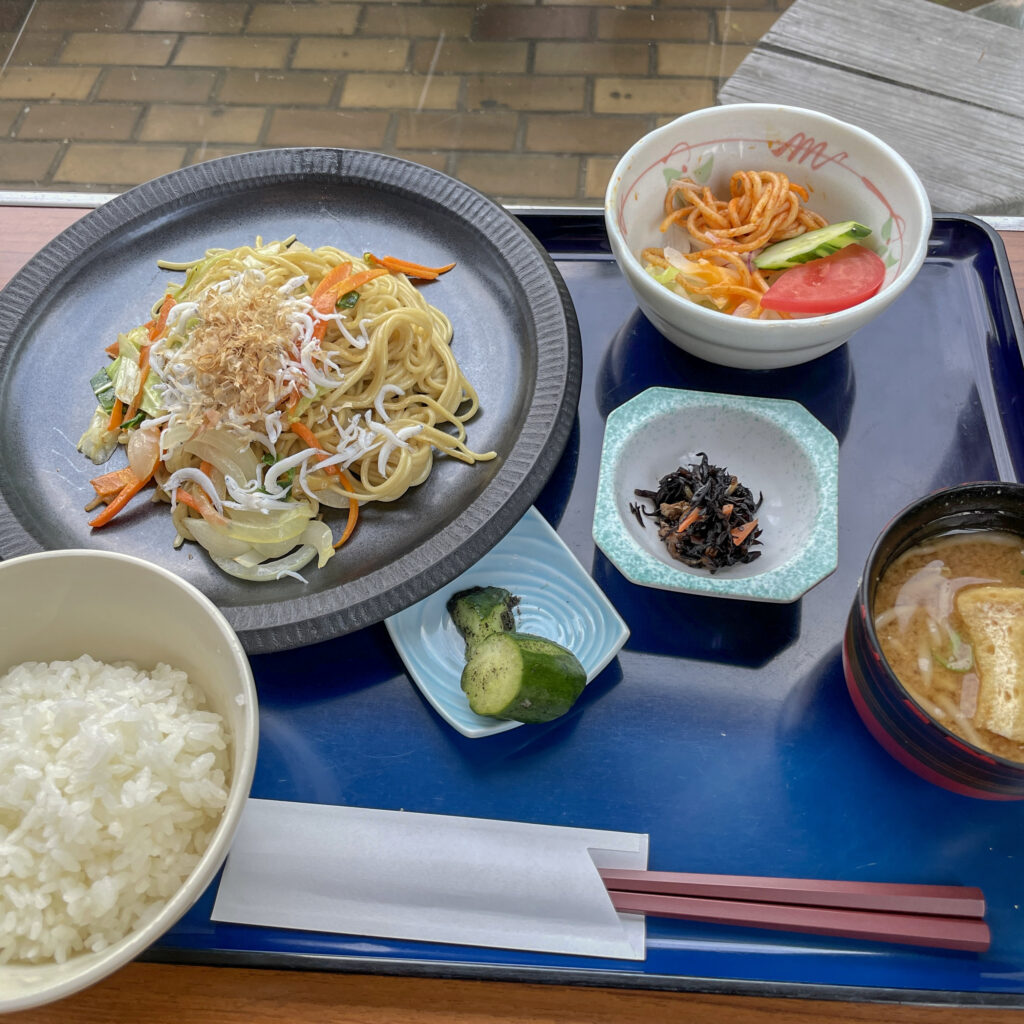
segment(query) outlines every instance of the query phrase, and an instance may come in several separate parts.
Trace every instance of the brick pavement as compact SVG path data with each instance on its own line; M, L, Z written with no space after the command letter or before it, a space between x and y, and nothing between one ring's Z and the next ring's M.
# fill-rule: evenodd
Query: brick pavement
M599 200L617 156L644 132L684 112L713 103L718 87L790 0L508 0L497 4L468 0L294 0L288 3L209 0L0 0L0 188L114 192L170 170L208 158L260 148L306 144L362 148L398 155L447 171L505 202L593 203Z

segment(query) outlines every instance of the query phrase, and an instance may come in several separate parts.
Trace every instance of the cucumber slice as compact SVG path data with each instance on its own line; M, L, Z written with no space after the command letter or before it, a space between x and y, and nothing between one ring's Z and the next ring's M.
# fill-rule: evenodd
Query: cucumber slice
M453 595L447 603L446 608L460 634L466 642L467 656L473 646L494 633L515 631L515 624L512 611L518 601L510 592L502 588L490 586L471 588Z
M461 686L467 695L471 709L477 714L528 723L546 722L562 716L572 707L586 686L586 672L574 654L560 645L545 638L526 634L508 632L493 634L476 645L461 677Z
M753 261L758 269L781 269L796 266L831 254L871 234L871 229L855 221L848 221L829 225L777 243L763 250Z

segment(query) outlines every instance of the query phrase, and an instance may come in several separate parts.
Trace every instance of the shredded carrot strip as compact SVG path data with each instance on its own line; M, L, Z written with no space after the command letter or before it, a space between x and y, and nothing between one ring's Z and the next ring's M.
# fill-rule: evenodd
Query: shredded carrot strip
M202 491L198 492L197 495L193 495L180 486L175 493L175 500L186 505L195 511L207 521L216 526L224 526L228 520L220 514Z
M734 509L734 504L728 503L723 505L721 511L723 515L727 518L731 515Z
M175 498L176 502L184 504L191 508L201 515L201 510L198 503L194 497L182 487L178 487L175 493Z
M99 528L109 523L148 482L153 477L151 472L146 478L141 480L133 475L132 481L125 486L115 498L111 501L100 515L89 522L90 528Z
M371 280L387 274L387 270L383 268L376 268L337 278L329 287L323 289L323 284L331 275L326 275L317 288L311 301L315 310L322 314L334 313L337 299L357 289ZM316 320L314 327L313 336L319 340L323 338L327 325L326 320Z
M755 519L743 525L730 530L730 535L735 546L739 546L749 535L756 527L758 521Z
M318 462L327 457L327 453L322 444L312 431L301 422L290 423L290 429L311 448L317 449L325 454L317 455ZM355 528L358 518L359 502L352 496L349 500L349 512L346 527L341 537L334 545L335 550L348 540ZM351 494L354 490L347 474L336 465L325 467L325 472L338 477L344 488Z
M172 295L166 294L162 303L158 319L147 323L150 343L157 340L163 333L166 328L166 323L170 312L176 302Z
M116 340L104 348L105 353L112 357L117 357L119 350L119 342Z
M334 285L342 281L351 274L351 262L345 262L334 267L321 279L313 293L312 301L315 307L317 306L317 300L323 295L333 290Z
M124 405L119 399L115 399L108 423L108 431L112 431L118 429L123 419Z
M448 272L456 266L454 262L441 267L431 267L398 258L388 256L380 257L369 254L373 261L393 272L402 273L409 277L424 280L434 280L442 274Z
M340 548L349 538L352 534L358 521L358 515L359 503L354 497L350 497L349 502L349 510L347 523L345 529L337 542L333 545L335 549ZM351 494L354 490L346 472L339 473L343 487Z
M90 481L98 497L106 501L112 499L127 485L132 482L135 478L131 468L127 466L119 470L109 472L91 480Z
M323 445L311 430L303 423L297 421L290 424L290 428L300 439L306 443L308 447L315 449L322 453L317 455L318 462L329 456ZM332 465L325 468L325 472L331 475L340 476L339 466Z
M683 533L700 518L700 509L698 507L692 509L690 513L680 522L676 529L676 533Z

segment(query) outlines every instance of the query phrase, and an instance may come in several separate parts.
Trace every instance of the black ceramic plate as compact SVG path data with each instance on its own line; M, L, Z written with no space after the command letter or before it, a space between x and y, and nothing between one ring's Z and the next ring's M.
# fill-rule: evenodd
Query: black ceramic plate
M582 353L574 310L558 271L530 234L505 210L466 185L420 165L358 150L281 149L234 156L178 171L131 190L81 219L34 257L0 294L0 556L7 558L44 549L103 548L141 556L190 580L224 611L250 653L285 649L331 638L370 625L435 591L474 563L520 519L552 472L568 438L579 396ZM497 460L470 466L439 457L428 480L395 504L364 507L355 537L321 570L307 570L308 585L291 579L258 585L223 575L194 543L175 550L167 506L142 502L101 531L90 531L84 510L97 469L74 448L95 407L88 380L107 361L102 350L119 332L144 321L170 277L156 261L192 259L208 249L295 235L312 247L330 243L355 254L367 250L436 265L456 260L457 268L423 289L454 323L453 348L465 373L479 391L482 409L468 425L470 447L499 452ZM123 451L107 467L124 463Z

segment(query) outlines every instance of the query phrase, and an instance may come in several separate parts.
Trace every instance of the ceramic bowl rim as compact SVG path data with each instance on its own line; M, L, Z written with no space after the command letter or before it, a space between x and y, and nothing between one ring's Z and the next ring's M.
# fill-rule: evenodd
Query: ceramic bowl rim
M953 732L937 720L914 699L891 667L883 651L876 631L869 597L874 577L880 575L874 567L888 538L908 518L923 507L946 498L977 493L979 489L1006 488L1016 492L1024 504L1024 483L1009 481L971 481L933 491L914 500L894 514L879 532L865 560L863 573L858 583L856 598L857 604L865 609L864 625L868 646L878 656L880 669L897 696L912 703L925 717L929 726L941 736L967 748L980 757L992 760L1001 766L1019 773L1024 781L1024 761L1015 761L979 747ZM928 532L929 527L924 527L914 542L919 543L933 535ZM897 544L897 549L907 550L907 545Z
M592 532L595 543L623 575L633 583L667 591L701 596L780 603L793 603L834 572L838 565L838 440L802 404L791 399L736 395L654 386L638 394L609 413L603 444ZM811 531L817 542L780 565L742 577L691 574L655 558L638 544L623 524L614 489L615 470L628 443L651 422L673 411L704 404L768 418L805 455L823 494ZM639 573L619 563L615 547L624 543L650 573ZM636 419L622 438L610 438L609 428L617 421L635 415ZM770 593L772 585L778 586L781 579L785 587L776 596ZM797 427L813 436L813 443L800 436Z
M135 556L106 550L70 548L29 553L0 561L0 574L29 563L58 562L71 558L93 561L115 561L131 567L131 571L158 576L188 595L214 623L225 641L231 659L236 665L245 702L242 706L242 731L231 736L238 765L232 777L227 804L208 846L181 886L150 921L98 953L82 954L95 959L80 972L22 996L0 997L0 1014L42 1006L70 996L97 983L138 956L178 922L209 886L224 863L247 802L254 777L259 737L258 698L250 662L234 630L219 608L192 584L166 569ZM6 967L47 968L56 964L49 962L38 964L18 964L0 965L0 972Z
M921 218L923 229L907 256L905 265L899 274L870 298L845 310L787 321L758 320L730 318L730 327L751 342L760 334L763 342L767 330L790 337L814 334L816 329L827 323L839 330L846 324L852 329L900 295L915 277L927 254L933 214L926 190L908 161L877 136L851 123L815 110L785 104L743 103L702 108L688 113L647 133L635 142L616 163L605 191L604 220L612 246L626 254L630 264L622 269L632 284L653 297L667 298L673 309L712 329L722 316L720 312L704 308L657 284L645 273L619 228L616 201L627 167L651 143L672 134L689 122L708 119L718 112L737 114L772 112L798 116L851 133L868 147L879 150L906 179ZM801 337L793 348L814 347L814 342Z

